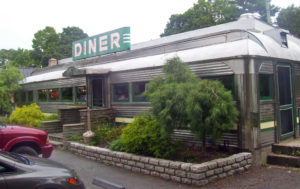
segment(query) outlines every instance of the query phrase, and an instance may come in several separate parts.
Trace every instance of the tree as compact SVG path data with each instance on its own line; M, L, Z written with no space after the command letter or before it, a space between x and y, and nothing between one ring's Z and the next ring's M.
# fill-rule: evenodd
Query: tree
M34 39L31 41L33 42L32 46L33 50L31 54L31 56L34 60L36 65L39 66L47 66L48 64L48 60L53 57L57 59L61 58L62 56L57 47L58 47L60 43L59 39L59 35L58 35L53 27L51 27L47 26L45 29L41 30L34 34Z
M165 29L163 34L161 34L161 37L170 35L187 31L198 29L215 25L231 21L238 17L238 10L235 6L230 3L230 0L218 0L212 1L198 0L198 3L194 4L194 6L182 14L176 14L171 16L169 21Z
M206 136L210 136L215 140L219 139L223 132L233 126L237 120L238 112L235 107L231 91L225 89L224 85L220 81L206 80L199 80L178 57L167 60L167 61L163 68L164 76L159 76L150 81L150 82L147 86L146 95L152 104L151 112L158 121L167 137L174 129L182 127L190 128L198 139L202 139L203 145L202 149L205 153L206 145Z
M0 69L0 114L6 114L11 112L12 108L10 102L11 97L15 91L16 92L20 87L18 81L22 79L22 76L21 71L17 68L9 64L8 63L7 69Z
M233 0L232 2L239 10L239 15L246 13L258 13L261 17L260 19L264 21L265 22L267 22L266 4L266 0ZM270 5L270 16L275 16L275 14L279 11L279 7L272 5Z
M291 33L298 37L300 37L300 7L294 7L294 5L292 5L285 9L281 10L281 11L278 16L277 21L279 27L289 30Z
M198 79L189 69L186 65L182 63L178 57L176 57L168 60L163 68L163 72L165 73L165 78L159 76L152 80L150 82L147 86L146 95L151 102L152 106L151 113L159 120L163 131L166 137L176 128L179 128L187 125L189 121L186 111L186 103L185 99L188 91L197 83Z
M62 33L59 33L60 43L59 47L59 51L62 56L62 58L67 58L72 56L72 42L88 37L88 35L87 34L83 32L83 30L78 27L73 27L75 26L71 27L63 28L63 29Z
M246 13L258 13L262 16L261 19L265 21L267 20L266 15L266 4L264 0L198 0L198 2L191 8L182 14L176 14L171 16L161 37L179 33L197 29L203 28L233 21L238 19L241 14ZM279 8L272 5L270 7L272 17L278 12Z
M187 113L189 118L192 132L197 136L195 137L202 140L202 150L205 154L206 146L206 136L210 136L214 141L216 141L221 138L223 132L233 127L237 120L238 116L238 112L236 108L230 91L225 89L223 84L219 81L215 80L202 80L191 89L187 95L186 104Z

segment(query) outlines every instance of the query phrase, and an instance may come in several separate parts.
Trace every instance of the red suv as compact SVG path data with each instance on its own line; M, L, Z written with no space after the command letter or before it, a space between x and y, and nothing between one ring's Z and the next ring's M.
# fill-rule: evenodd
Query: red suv
M23 154L27 154L32 156L36 156L41 154L45 158L51 157L50 156L53 150L53 146L49 142L48 137L48 133L44 131L37 129L26 127L6 125L0 124L0 149L4 150L5 151L13 152Z

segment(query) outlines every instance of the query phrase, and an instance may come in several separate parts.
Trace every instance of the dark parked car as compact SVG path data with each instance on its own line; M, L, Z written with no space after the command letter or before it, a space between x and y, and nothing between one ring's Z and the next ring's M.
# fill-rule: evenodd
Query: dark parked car
M8 125L0 124L0 149L1 149L5 151L14 152L22 154L27 154L32 156L36 156L40 154L45 158L51 157L50 156L53 150L53 146L49 142L48 137L48 133L44 131L38 129L26 127L17 126L13 125Z
M37 157L26 156L8 152L2 151L0 149L0 188L3 189L85 189L84 185L77 176L75 172L67 168L60 164L50 160Z

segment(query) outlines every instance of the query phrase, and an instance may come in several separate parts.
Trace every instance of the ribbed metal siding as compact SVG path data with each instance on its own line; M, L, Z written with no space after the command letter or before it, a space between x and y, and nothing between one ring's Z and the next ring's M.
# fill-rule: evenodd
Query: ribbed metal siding
M260 120L273 119L274 117L274 105L273 103L275 102L271 101L261 101L260 104Z
M264 74L274 74L273 63L274 62L269 61L265 61L267 62L263 62L260 66L259 71L259 73Z
M160 68L152 68L154 69L140 70L130 71L126 72L122 72L112 73L111 76L111 83L116 83L131 82L148 81L157 76L162 74L162 69Z
M58 88L69 87L82 86L86 86L86 78L84 77L75 77L77 78L64 79L47 81L43 82L32 83L24 85L22 85L24 91L25 90L35 90L51 88Z
M144 81L148 81L157 76L163 74L162 72L162 68L160 67L158 68L154 68L142 70L137 70L124 72L120 72L112 73L111 76L111 84L116 83L133 82ZM191 71L195 73L198 77L208 76L226 75L230 75L234 74L233 70L224 62L205 62L201 63L196 63L190 64L188 65Z
M234 73L233 71L226 63L222 62L210 62L208 63L202 63L190 64L189 66L190 70L200 77L207 76L227 75L235 74Z
M117 116L123 116L134 117L141 113L148 111L151 107L150 102L149 105L142 104L144 105L140 105L137 103L133 105L128 104L120 105L117 104L112 106L113 110L114 109Z
M193 133L189 130L175 130L173 134L171 135L172 139L188 142L199 144L203 143L202 142L201 140L195 138L195 134ZM237 133L224 133L220 141L220 145L224 145L223 144L227 145L231 147L238 147L238 138ZM209 136L206 138L208 143L212 143L212 141Z
M264 146L268 146L274 144L275 142L275 130L271 130L267 131L261 132L261 144L264 148Z

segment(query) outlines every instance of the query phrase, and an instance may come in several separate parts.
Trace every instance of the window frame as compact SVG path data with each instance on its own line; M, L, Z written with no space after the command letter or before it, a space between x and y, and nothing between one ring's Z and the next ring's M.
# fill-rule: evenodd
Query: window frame
M145 85L145 89L143 93L145 93L145 92L147 88L147 84L150 82L148 81L143 81L139 82L133 82L132 85L132 101L135 102L149 102L149 101L145 96L145 99L136 99L135 92L135 84L144 83Z
M75 102L87 102L87 87L85 86L76 86L75 89L75 95L74 93L75 97ZM79 99L77 95L78 95L77 89L80 87L84 87L86 91L85 93L86 97L86 99L85 100Z
M64 88L60 88L59 92L60 91L59 95L60 93L60 101L63 102L73 102L73 98L74 96L73 91L73 87L62 87ZM63 99L64 95L63 94L63 89L71 89L71 99Z
M112 88L113 92L112 93L113 97L112 98L113 102L117 102L118 104L118 102L125 103L130 102L130 88L129 83L115 83L117 84L112 84ZM119 100L114 97L116 97L115 93L116 91L116 87L121 85L125 86L127 86L127 92L128 98L123 100Z
M272 76L274 75L270 74L259 74L258 78L259 90L258 88L259 94L259 100L273 100L273 78ZM269 94L271 95L267 96L262 96L261 93L261 84L260 80L262 76L263 77L266 78L267 76L268 82L268 86Z
M236 90L235 83L234 74L230 74L232 75L225 75L209 76L201 77L201 79L216 80L220 81L223 85L224 85L225 89L230 90L232 95L233 101L234 101L238 100L236 99L237 95L236 94ZM231 82L232 88L231 90L226 88L226 87L223 82L218 79L227 78L231 77Z
M39 89L38 91L37 89L38 97L38 102L47 102L49 97L48 93L48 89ZM46 95L46 99L45 100L41 100L40 97L40 90L43 94L43 90L46 90L45 95Z

